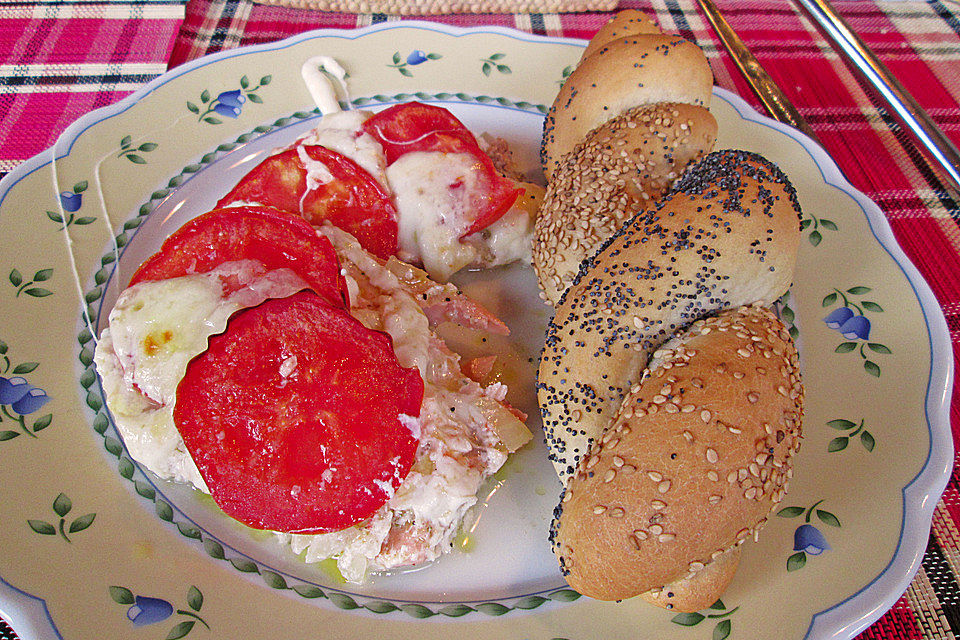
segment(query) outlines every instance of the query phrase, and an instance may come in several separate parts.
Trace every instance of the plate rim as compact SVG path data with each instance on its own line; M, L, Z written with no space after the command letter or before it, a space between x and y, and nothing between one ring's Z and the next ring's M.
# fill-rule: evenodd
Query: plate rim
M952 348L943 311L930 286L896 240L889 222L880 207L848 181L834 160L817 143L798 131L762 114L736 93L715 85L714 92L731 105L742 118L774 129L797 141L813 159L825 183L841 190L859 205L874 238L900 270L915 295L924 319L930 353L924 408L929 444L927 456L920 470L901 490L901 514L899 539L890 561L872 581L843 600L813 615L805 637L850 638L869 626L895 604L920 568L934 510L949 480L953 466L954 444L949 422L950 403L954 380L951 354ZM121 114L148 97L160 86L215 62L235 57L285 49L312 39L331 37L355 40L377 32L397 29L428 30L455 37L482 34L494 34L533 44L560 44L583 48L587 42L582 39L531 34L514 28L489 25L464 27L419 20L405 20L349 29L323 28L303 32L281 40L222 51L189 61L160 75L121 100L83 115L68 126L49 147L17 166L0 181L0 209L11 190L28 175L69 154L74 144L91 126ZM1 577L0 582L14 590L20 591ZM919 509L907 510L907 504L920 504Z
M722 95L745 119L761 123L778 130L798 142L814 160L826 184L840 189L859 205L875 239L901 271L915 295L925 322L930 358L924 408L930 447L922 468L901 490L901 529L897 546L890 561L874 579L844 600L813 615L805 637L852 638L885 614L903 594L920 568L934 510L949 481L953 467L954 443L949 422L950 399L954 383L952 360L952 347L943 311L930 286L896 239L888 219L877 204L848 181L835 161L822 146L798 130L758 112L740 96L726 89L714 86L715 91ZM894 580L899 589L877 594L881 607L868 606L875 591L882 591L881 584L885 579ZM909 520L906 506L911 498L918 501L921 507ZM860 610L857 619L844 623L841 614L856 607ZM913 537L916 548L912 554L904 555L903 548L907 536Z

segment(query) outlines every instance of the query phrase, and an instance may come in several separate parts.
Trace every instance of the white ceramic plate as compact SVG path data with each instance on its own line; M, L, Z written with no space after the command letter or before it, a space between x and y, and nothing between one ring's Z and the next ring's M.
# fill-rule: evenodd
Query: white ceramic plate
M278 43L217 54L175 69L114 106L88 114L69 128L51 150L25 163L0 183L0 287L5 309L0 324L0 377L19 378L51 399L26 401L0 380L0 612L24 638L305 637L336 628L338 637L419 637L560 638L621 637L695 638L850 638L880 616L904 592L922 557L933 510L952 467L952 443L945 413L952 381L946 325L934 297L899 248L879 208L851 187L823 151L797 133L759 115L734 95L717 89L713 108L721 127L718 147L754 150L776 161L795 182L806 215L796 283L786 303L801 345L807 395L806 437L787 498L756 544L747 545L738 577L719 603L697 615L678 616L637 601L600 604L566 589L547 546L547 526L560 489L539 437L502 470L467 544L433 565L355 586L338 583L322 568L304 565L263 536L251 535L191 491L158 480L132 463L109 420L90 360L101 319L136 266L181 222L204 211L264 152L311 126L312 102L300 79L299 66L314 54L332 55L345 65L353 106L368 108L414 99L444 104L474 129L508 137L533 177L542 116L584 43L491 28L465 30L405 21L361 30L312 32ZM464 278L464 286L512 323L515 363L514 401L535 414L532 372L548 313L537 298L530 269L512 268Z

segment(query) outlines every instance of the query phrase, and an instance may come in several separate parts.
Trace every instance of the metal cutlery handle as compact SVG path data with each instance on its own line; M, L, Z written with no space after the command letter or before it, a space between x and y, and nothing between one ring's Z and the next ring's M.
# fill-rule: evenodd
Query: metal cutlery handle
M949 195L956 201L960 192L960 151L890 71L825 0L797 0L798 4L833 43L847 63L876 90L894 118L908 130L941 170Z
M699 0L699 3L722 43L759 99L773 118L796 128L819 143L817 135L769 75L721 14L712 0Z

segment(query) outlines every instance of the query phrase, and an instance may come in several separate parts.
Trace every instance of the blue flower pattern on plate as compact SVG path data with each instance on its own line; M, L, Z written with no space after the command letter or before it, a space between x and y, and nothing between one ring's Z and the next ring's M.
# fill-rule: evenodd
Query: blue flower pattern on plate
M821 300L822 307L831 307L839 302L843 305L832 310L823 320L827 327L837 331L845 340L834 349L835 353L859 352L865 372L875 377L880 377L881 367L867 354L868 349L873 354L888 354L892 352L885 344L870 341L872 327L870 319L866 317L866 312L880 313L884 311L883 307L875 301L863 299L855 300L854 296L861 296L871 292L871 288L864 286L854 286L845 290L835 289Z
M791 506L785 507L776 512L778 517L789 518L803 516L805 522L796 528L794 535L793 553L787 560L787 571L795 571L801 569L805 566L809 556L820 556L831 548L823 532L811 523L812 518L815 514L821 523L830 526L840 528L841 524L839 519L832 513L819 507L825 501L821 499L809 507Z
M173 614L174 610L173 605L165 600L158 598L136 595L134 604L130 606L127 612L127 617L136 626L144 626L161 622L167 619Z

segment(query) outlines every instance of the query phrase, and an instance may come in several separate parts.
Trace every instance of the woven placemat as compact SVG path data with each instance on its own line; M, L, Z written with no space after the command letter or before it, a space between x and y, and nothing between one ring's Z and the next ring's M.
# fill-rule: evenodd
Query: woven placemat
M378 13L408 15L467 13L550 13L596 11L612 11L618 6L618 0L254 0L260 4L336 12L359 13Z

